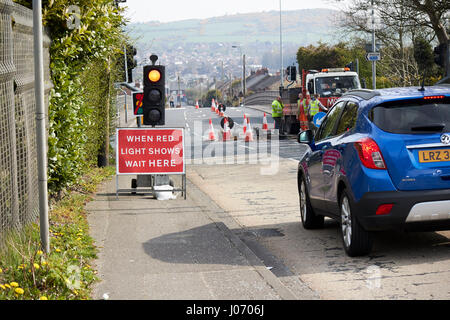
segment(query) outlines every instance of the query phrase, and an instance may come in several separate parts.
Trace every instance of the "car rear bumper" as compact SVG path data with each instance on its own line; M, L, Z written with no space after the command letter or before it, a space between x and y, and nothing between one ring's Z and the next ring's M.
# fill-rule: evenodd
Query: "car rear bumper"
M398 229L423 231L442 230L450 230L450 189L444 190L404 191L366 193L355 205L355 208L358 213L358 219L365 230L372 231ZM377 208L383 204L393 204L391 212L385 215L376 215Z

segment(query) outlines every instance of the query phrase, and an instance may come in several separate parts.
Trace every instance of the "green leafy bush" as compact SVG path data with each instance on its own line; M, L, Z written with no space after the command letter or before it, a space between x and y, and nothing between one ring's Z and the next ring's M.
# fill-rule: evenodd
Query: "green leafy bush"
M43 0L43 19L52 41L50 49L50 62L51 76L54 87L51 93L49 107L48 168L50 193L56 194L74 183L79 176L90 166L96 164L98 155L105 140L105 119L110 119L110 134L114 129L114 94L113 84L122 67L116 63L121 54L126 38L122 30L125 22L121 9L116 6L114 0L78 0L71 2L64 0ZM105 113L105 106L108 99L110 103L109 118ZM70 10L70 5L76 5L79 9L79 15ZM31 0L18 0L21 4L31 7Z

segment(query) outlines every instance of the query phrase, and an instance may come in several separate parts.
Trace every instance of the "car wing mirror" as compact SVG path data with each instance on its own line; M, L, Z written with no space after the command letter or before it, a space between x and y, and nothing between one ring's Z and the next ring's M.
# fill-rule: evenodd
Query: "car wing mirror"
M313 134L312 130L304 130L306 131L301 131L298 135L297 139L298 143L306 144L311 145L313 142Z

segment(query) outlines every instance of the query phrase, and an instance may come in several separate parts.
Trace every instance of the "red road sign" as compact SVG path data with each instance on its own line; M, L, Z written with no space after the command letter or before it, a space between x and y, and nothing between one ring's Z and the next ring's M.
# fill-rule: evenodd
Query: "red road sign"
M118 175L125 174L137 174L141 175L150 174L185 174L184 147L184 129L168 128L132 128L130 129L117 129L116 134L116 172Z

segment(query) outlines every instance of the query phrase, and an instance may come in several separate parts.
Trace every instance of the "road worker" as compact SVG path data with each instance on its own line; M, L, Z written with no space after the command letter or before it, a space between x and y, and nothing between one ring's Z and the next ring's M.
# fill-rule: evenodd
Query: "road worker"
M319 96L318 94L314 94L311 98L308 109L308 120L311 121L312 121L315 115L320 112L327 112L328 110L319 100Z
M308 108L308 114L309 128L313 130L315 132L317 129L313 121L315 115L320 112L328 112L328 110L319 100L319 94L313 94L311 98Z
M275 129L281 129L281 122L283 115L283 110L284 106L282 102L281 96L278 96L272 103L272 117L275 123Z
M297 113L298 119L300 123L300 129L303 130L307 130L309 127L308 123L307 114L306 116L307 110L308 102L306 98L304 98L302 93L301 92L298 96L299 100L298 101L298 108Z

